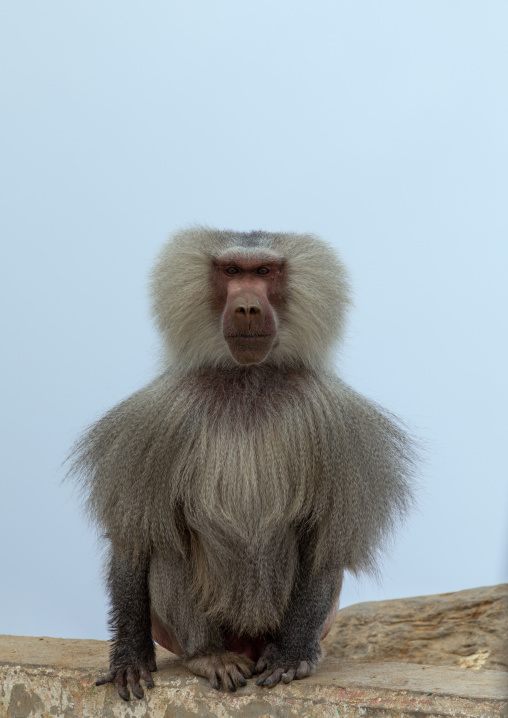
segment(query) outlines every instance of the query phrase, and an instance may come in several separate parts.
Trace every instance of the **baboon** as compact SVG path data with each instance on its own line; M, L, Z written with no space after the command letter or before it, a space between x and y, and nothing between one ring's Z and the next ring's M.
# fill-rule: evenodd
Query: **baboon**
M342 333L350 292L345 269L330 246L311 234L221 231L196 226L176 233L162 249L150 280L154 317L165 343L164 368L156 379L111 410L88 430L75 449L73 471L79 476L89 510L110 544L108 580L112 642L109 673L97 683L114 682L122 699L143 697L142 678L149 689L154 684L150 673L156 670L154 641L180 656L191 671L208 679L213 688L234 691L256 673L258 685L269 687L311 675L322 656L320 641L335 616L344 571L375 571L380 549L412 502L413 449L405 431L391 415L353 390L333 372L333 350Z

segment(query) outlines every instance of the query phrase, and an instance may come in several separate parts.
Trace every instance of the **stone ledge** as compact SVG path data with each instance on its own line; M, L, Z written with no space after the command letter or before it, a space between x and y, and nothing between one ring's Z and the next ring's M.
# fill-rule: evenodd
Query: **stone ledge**
M362 716L381 718L466 717L495 718L508 716L508 674L493 670L474 671L446 666L429 666L406 663L347 663L332 657L324 660L315 676L268 690L259 688L250 680L246 688L232 694L213 691L205 680L190 675L172 655L160 649L157 656L159 671L155 674L156 686L140 701L122 702L111 686L95 687L96 674L104 671L108 662L108 642L94 641L0 636L0 718L99 717L112 718L127 716L171 718L197 716L225 718L232 716L285 718L291 716L356 718Z
M324 641L327 655L346 661L385 663L390 661L438 666L452 666L474 670L508 670L508 583L443 594L356 604L340 610L328 636Z

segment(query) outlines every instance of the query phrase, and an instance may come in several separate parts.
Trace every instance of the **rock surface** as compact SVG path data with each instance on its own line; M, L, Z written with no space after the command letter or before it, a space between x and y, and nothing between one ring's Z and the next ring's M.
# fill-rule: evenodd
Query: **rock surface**
M0 636L0 718L92 717L117 718L127 716L149 718L174 718L196 716L227 718L234 716L249 718L259 717L354 718L425 718L437 717L472 718L500 718L508 715L508 687L505 672L489 670L472 672L452 667L438 667L397 663L375 664L346 663L333 658L326 658L315 675L307 679L268 689L258 688L251 679L246 687L232 694L213 690L205 680L191 675L178 660L162 649L157 652L158 671L154 675L156 686L141 700L122 701L112 686L94 686L97 674L103 672L108 660L108 642Z
M0 636L0 718L105 717L172 718L198 716L261 718L298 716L332 718L389 718L503 718L508 716L508 677L505 648L508 586L500 586L429 597L362 604L341 610L328 641L328 655L312 678L262 690L252 681L234 694L214 691L205 680L191 675L176 658L162 649L157 650L158 671L154 675L156 685L139 701L122 702L112 686L94 686L95 678L107 667L109 643L96 641ZM438 665L416 665L422 661L433 662ZM493 665L504 670L492 670Z
M492 587L485 587L457 592L404 599L363 603L350 606L340 611L324 644L328 655L348 661L375 662L404 662L422 664L455 666L466 669L491 669L508 671L508 583Z

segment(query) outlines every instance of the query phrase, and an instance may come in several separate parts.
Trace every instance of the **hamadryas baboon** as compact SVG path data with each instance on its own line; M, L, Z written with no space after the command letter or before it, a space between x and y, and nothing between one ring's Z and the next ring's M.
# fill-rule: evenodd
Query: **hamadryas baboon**
M199 227L178 232L161 251L151 279L154 316L165 343L165 369L150 384L120 403L89 429L75 449L75 469L80 476L90 512L109 541L112 645L110 673L98 682L115 682L121 698L142 697L141 677L150 688L155 667L154 640L181 656L191 671L207 678L213 687L235 690L256 672L258 685L269 686L310 675L321 658L320 640L335 615L344 569L356 572L375 568L378 553L395 522L411 504L412 447L395 419L346 385L333 371L332 352L341 333L350 296L345 270L331 247L311 234L218 231Z

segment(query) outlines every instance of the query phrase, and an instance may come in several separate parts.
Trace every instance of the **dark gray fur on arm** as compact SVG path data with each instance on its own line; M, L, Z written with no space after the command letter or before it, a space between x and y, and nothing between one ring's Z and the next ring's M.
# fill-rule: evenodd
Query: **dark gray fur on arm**
M139 560L135 563L112 550L108 576L108 587L110 595L110 610L109 623L112 634L112 643L110 651L110 673L96 681L98 685L109 682L115 683L120 696L125 700L129 700L128 685L136 697L140 698L144 694L139 682L142 677L147 687L151 688L154 684L149 673L156 670L154 643L151 636L150 605L148 582L149 559Z
M280 681L289 682L294 678L303 678L313 673L323 655L320 641L324 624L340 593L343 577L343 569L336 560L330 560L315 573L313 569L315 543L306 536L306 544L302 549L302 554L297 578L291 594L290 602L283 619L273 636L273 640L269 642L256 666L256 671L261 674L257 681L257 685L272 686Z

